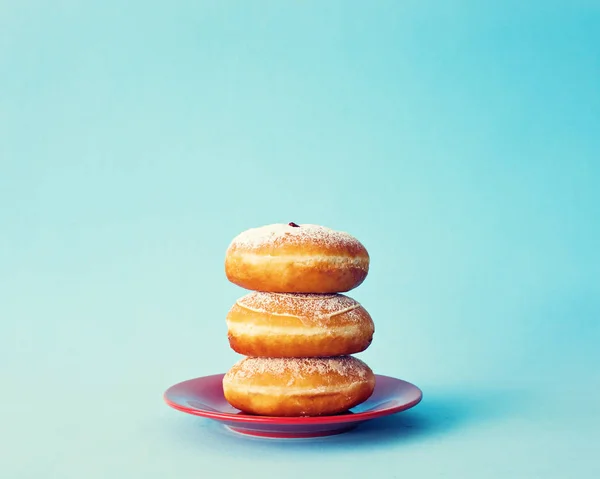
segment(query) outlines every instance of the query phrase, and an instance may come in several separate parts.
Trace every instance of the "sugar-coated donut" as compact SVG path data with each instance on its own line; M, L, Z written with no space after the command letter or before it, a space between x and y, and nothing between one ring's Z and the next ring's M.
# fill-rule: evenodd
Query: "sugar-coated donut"
M238 299L227 315L228 338L231 348L235 351L246 356L279 357L319 357L348 355L363 351L371 344L374 332L374 323L368 312L355 300L342 294L316 294L252 292Z
M233 283L249 290L271 292L306 293L336 293L348 291L360 285L367 276L370 259L366 248L355 238L349 234L317 225L288 223L269 225L244 231L233 239L226 252L225 269L227 278Z
M375 377L371 369L362 361L352 356L342 356L329 358L244 358L233 366L223 377L223 388L225 399L234 407L246 413L267 416L317 416L341 413L365 401L372 395L375 385Z

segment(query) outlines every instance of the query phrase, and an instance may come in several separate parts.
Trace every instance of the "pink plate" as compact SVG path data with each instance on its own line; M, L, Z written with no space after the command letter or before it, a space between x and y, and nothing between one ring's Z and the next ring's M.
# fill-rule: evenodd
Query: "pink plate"
M388 376L376 375L376 384L374 392L368 400L345 413L330 416L310 417L282 417L260 416L245 414L230 405L224 397L222 386L223 373L181 382L169 388L164 394L164 399L167 404L177 410L219 421L231 430L246 435L274 438L304 438L324 436L343 433L352 429L362 422L396 413L410 408L418 404L422 398L422 391L411 383Z

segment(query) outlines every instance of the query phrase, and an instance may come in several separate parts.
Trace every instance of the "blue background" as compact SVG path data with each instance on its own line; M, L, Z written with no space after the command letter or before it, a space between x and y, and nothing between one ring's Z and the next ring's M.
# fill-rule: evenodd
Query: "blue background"
M153 1L48 1L0 2L0 370L0 476L4 478L113 478L282 477L369 477L552 478L600 476L600 416L600 3L592 1L479 2ZM249 227L287 221L321 224L353 233L367 246L373 262L366 282L351 294L371 312L377 329L373 345L360 356L377 372L407 379L424 389L424 402L408 412L366 424L352 433L310 442L276 442L231 436L215 423L176 412L161 402L164 389L184 379L226 371L239 357L228 348L224 317L242 290L227 282L222 263L230 239Z

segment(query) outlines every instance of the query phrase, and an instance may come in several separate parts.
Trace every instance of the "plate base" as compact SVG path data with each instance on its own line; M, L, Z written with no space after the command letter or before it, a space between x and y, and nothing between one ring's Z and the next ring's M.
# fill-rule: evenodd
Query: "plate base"
M236 427L227 425L223 426L230 431L240 435L264 438L279 439L303 439L329 436L343 434L356 428L357 424L348 425L346 424L340 424L332 428L319 431L297 431L293 432L273 431L269 431L250 429L242 427Z

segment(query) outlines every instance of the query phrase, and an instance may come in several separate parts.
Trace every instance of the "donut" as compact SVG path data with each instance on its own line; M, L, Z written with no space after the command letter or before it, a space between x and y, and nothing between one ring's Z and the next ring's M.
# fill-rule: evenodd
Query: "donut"
M266 292L307 293L335 293L346 292L360 285L365 279L368 272L370 259L367 250L357 239L345 232L338 231L319 225L288 223L290 224L274 224L246 230L234 238L226 251L225 266L226 275L229 281L245 289Z
M229 343L233 350L245 356L276 357L319 357L347 355L364 351L372 342L374 331L374 323L368 312L355 300L342 294L315 294L251 292L236 301L226 317Z
M352 356L341 356L329 358L273 358L251 357L240 360L224 375L222 383L225 399L234 407L245 413L266 416L321 416L341 413L364 402L372 395L375 385L375 377L371 369L362 361Z

